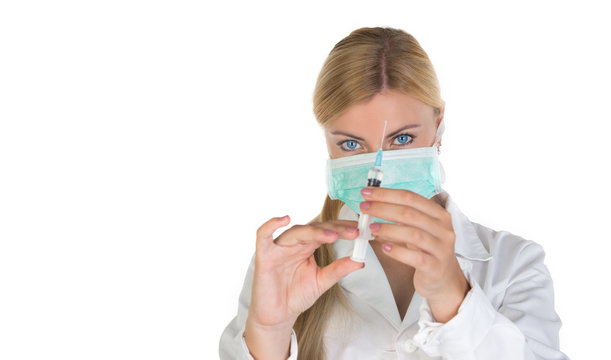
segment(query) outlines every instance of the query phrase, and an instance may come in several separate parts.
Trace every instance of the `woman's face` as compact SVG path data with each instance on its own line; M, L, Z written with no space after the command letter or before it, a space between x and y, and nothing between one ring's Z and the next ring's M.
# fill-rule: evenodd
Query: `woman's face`
M385 138L383 142L383 150L396 150L408 148L426 147L434 145L437 126L443 117L444 107L442 107L440 114L436 117L433 107L399 91L390 89L377 94L369 101L352 106L325 128L325 135L330 159L377 151L380 145L385 120L388 120Z

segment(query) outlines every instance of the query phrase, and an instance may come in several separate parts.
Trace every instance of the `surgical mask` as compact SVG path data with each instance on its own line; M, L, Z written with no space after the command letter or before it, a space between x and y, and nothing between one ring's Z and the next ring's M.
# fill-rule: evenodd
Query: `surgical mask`
M445 179L444 173L438 158L438 143L443 131L443 120L438 129L435 144L430 147L413 148L397 150L382 151L383 156L381 169L384 173L381 187L409 190L429 199L441 191L441 185ZM329 197L334 200L339 199L354 211L360 215L360 204L364 199L359 191L366 186L369 169L373 166L376 156L374 152L327 160L326 173L328 193ZM390 222L375 217L374 222Z

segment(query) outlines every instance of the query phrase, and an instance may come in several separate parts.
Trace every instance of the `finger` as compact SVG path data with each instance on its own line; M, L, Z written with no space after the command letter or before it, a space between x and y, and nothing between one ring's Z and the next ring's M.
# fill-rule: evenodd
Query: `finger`
M433 271L436 261L436 259L431 255L418 249L409 249L401 245L388 243L382 244L383 253L396 260L413 267L417 270L427 273Z
M286 246L290 247L298 245L311 245L315 248L324 243L333 243L338 237L337 232L319 227L308 225L295 225L287 230L274 240L273 241L274 244L280 246Z
M361 203L361 210L363 213L389 221L411 226L416 227L428 232L434 236L439 237L443 236L445 229L440 219L432 217L411 206L374 201L370 202L369 201ZM365 205L366 209L363 208Z
M411 226L386 223L373 223L370 226L375 241L389 242L408 245L408 247L417 248L431 254L435 254L438 252L440 245L439 240L429 233L419 228Z
M282 217L276 217L272 218L259 227L256 233L257 241L258 245L266 244L270 244L273 240L273 233L278 229L289 224L290 222L290 216L286 215Z
M377 187L367 187L361 190L361 194L366 201L377 201L402 205L408 205L417 209L418 210L431 216L440 219L444 217L446 210L434 200L426 198L414 192L408 190ZM366 190L371 190L369 195Z
M324 267L319 270L318 279L318 285L321 294L323 293L345 276L354 271L363 268L366 264L353 261L348 257L343 257Z
M395 242L391 239L380 236L374 236L373 242L374 241L375 241L381 244L385 244L387 243L393 246L402 246L411 249L425 252L426 251L414 245L409 243Z
M342 225L350 227L358 227L358 221L348 220L328 220L330 221L322 222L318 222L318 224L333 224Z
M358 224L355 220L354 222L344 223L329 222L321 223L315 223L311 224L312 226L336 232L339 238L351 240L355 239L358 235Z

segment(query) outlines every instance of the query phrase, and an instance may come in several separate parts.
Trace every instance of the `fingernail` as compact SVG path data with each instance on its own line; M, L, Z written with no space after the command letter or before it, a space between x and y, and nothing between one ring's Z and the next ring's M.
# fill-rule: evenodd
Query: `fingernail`
M379 230L381 226L379 223L373 223L371 224L370 225L370 229L374 232Z
M372 192L372 190L368 188L364 188L361 190L361 194L364 195L370 195Z
M356 232L358 229L354 227L347 227L346 230L350 232Z
M384 243L383 245L382 243L382 249L386 252L390 252L390 251L392 247L392 245L388 243Z
M325 235L335 235L336 233L336 232L328 230L326 230L324 231Z
M360 209L362 210L366 210L370 208L371 204L370 202L366 201L365 202L361 202L360 205Z

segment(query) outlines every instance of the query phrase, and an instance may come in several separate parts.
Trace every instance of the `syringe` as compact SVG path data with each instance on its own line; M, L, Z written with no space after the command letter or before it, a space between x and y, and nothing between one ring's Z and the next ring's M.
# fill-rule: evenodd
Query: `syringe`
M354 241L353 253L351 257L352 260L358 262L364 262L366 256L368 241L373 238L369 227L374 218L367 214L361 214L358 223L359 235ZM376 156L374 167L371 168L368 173L367 186L371 186L380 187L383 176L383 171L381 170L382 160L382 147L387 123L386 119L385 121L380 146Z

